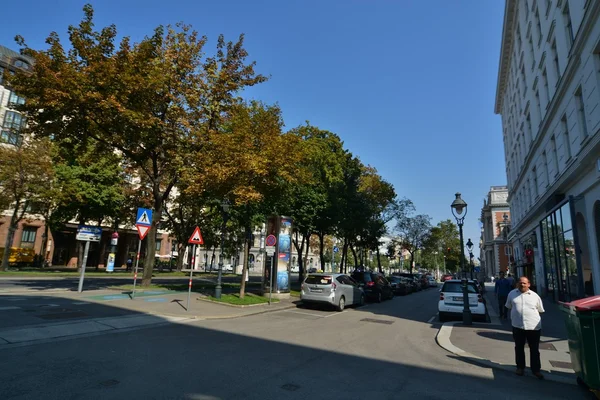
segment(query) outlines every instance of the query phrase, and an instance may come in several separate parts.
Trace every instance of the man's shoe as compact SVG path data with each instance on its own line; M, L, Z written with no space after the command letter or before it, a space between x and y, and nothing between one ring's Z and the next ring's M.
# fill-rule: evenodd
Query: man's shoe
M542 375L541 372L537 371L539 372L533 372L533 375L539 379L544 379L543 373Z
M515 373L519 376L523 376L524 374L524 370L519 368L518 367Z

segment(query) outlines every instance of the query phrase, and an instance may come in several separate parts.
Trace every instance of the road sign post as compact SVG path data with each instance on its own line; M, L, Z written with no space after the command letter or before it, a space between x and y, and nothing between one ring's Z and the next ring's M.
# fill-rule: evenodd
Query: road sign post
M197 225L195 229L188 241L189 244L193 244L192 263L190 267L190 274L188 288L188 297L187 302L186 311L189 311L189 306L191 294L193 278L193 271L195 267L196 263L196 245L200 245L204 244L200 229Z
M93 241L94 242L99 242L101 239L102 229L99 227L94 227L90 226L80 225L76 236L76 240L82 241L86 242L84 250L84 254L81 267L80 280L79 279L78 291L80 294L83 290L83 284L89 249L89 243Z
M265 240L265 245L266 255L270 257L269 280L269 306L272 302L273 281L274 281L273 273L274 259L275 251L276 247L275 247L277 240L275 235L268 235Z
M134 274L134 282L133 284L132 301L135 297L136 284L137 278L138 270L141 248L142 241L145 237L150 229L152 221L152 217L153 213L151 209L138 208L137 212L136 221L136 227L138 231L139 237L138 251L137 251L135 271Z

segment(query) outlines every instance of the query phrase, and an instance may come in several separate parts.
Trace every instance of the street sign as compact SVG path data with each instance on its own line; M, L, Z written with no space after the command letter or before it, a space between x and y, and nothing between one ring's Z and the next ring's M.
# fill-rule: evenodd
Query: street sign
M271 256L275 254L275 247L273 246L271 246L266 248L266 254L270 256Z
M474 272L475 272L479 273L480 271L480 267L474 267Z
M267 247L274 247L276 243L276 237L273 235L268 235L266 238L265 242Z
M135 224L139 234L140 240L143 240L150 229L152 221L152 210L143 208L138 208L137 213L136 220L136 224Z
M84 241L99 242L101 239L102 229L99 227L80 225L77 232L76 240Z
M192 244L196 244L200 245L204 244L203 239L201 234L200 229L197 225L191 237L189 238L188 243Z
M333 252L336 253L338 253L339 252L339 248L336 246L333 247Z

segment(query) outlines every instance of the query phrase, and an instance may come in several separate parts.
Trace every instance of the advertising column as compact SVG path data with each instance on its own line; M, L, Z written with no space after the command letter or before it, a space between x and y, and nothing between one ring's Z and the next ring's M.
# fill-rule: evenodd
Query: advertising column
M280 217L279 235L278 239L277 254L278 258L277 263L277 292L282 293L289 293L290 289L289 284L291 252L291 240L292 222L291 218L285 217Z

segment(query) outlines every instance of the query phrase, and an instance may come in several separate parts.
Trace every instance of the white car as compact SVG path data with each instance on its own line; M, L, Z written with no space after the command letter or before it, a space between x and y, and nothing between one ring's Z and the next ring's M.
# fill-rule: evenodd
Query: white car
M464 309L463 298L463 289L461 280L450 280L445 281L440 291L440 297L438 305L439 321L443 322L452 317L461 318ZM474 319L478 318L485 321L486 317L486 306L481 294L478 292L476 284L472 281L468 281L468 287L469 307Z
M290 270L290 272L294 273L298 273L299 271L299 266L292 266Z
M431 276L428 276L428 280L430 288L431 287L437 287L437 282L435 278Z
M230 264L224 264L222 268L222 272L233 272L233 266Z

